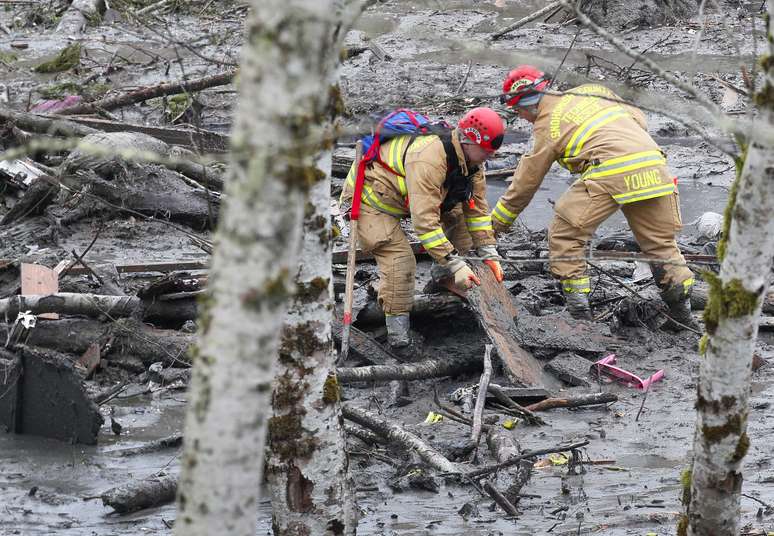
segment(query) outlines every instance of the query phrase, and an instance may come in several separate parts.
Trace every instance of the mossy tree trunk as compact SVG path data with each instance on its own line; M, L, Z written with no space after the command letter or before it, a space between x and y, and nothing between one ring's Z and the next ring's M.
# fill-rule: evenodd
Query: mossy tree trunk
M311 189L305 211L304 232L300 264L295 274L296 294L291 302L282 332L277 373L274 381L272 401L273 414L268 425L269 443L266 468L272 496L273 530L275 536L319 535L324 536L355 536L357 524L357 515L353 490L348 472L348 462L340 403L340 389L335 373L335 354L331 330L333 307L332 282L332 255L330 211L330 179L333 155L329 150L319 154L317 173L321 179ZM335 79L335 69L331 68L313 83L331 95L329 115L332 120L339 106L339 94ZM337 63L339 43L323 42L316 49L323 61ZM331 4L328 16L337 15Z
M749 447L749 439L746 433L752 356L758 329L758 321L763 297L768 288L774 244L774 146L771 140L774 129L774 50L772 23L769 19L768 28L770 50L763 62L766 73L766 84L756 96L759 113L751 130L751 134L727 208L723 242L719 244L718 255L722 260L720 276L712 279L709 302L704 314L707 331L701 345L704 355L701 361L697 403L697 422L693 448L694 454L692 468L683 474L684 500L687 508L678 530L678 534L725 536L738 535L740 530L741 462ZM774 0L768 0L769 14L774 13Z
M211 261L210 296L200 316L200 344L194 363L185 433L185 444L177 503L178 511L174 532L178 536L225 534L232 536L254 536L263 463L263 450L279 337L298 264L304 209L309 189L320 190L323 177L314 165L324 137L325 114L330 106L329 80L335 59L329 58L336 30L331 0L251 0L239 77L239 97L232 140L232 159L226 186L227 198L216 236L216 250Z
M291 303L282 334L278 367L272 401L273 415L269 422L269 445L266 469L272 494L273 528L275 536L295 536L301 534L328 536L356 534L357 518L348 465L339 397L340 388L335 373L335 354L331 332L332 298L332 277L331 232L329 212L330 180L323 180L312 189L306 213L304 238L301 256L303 260L296 276L297 293ZM328 178L330 173L331 156L329 152L325 159Z

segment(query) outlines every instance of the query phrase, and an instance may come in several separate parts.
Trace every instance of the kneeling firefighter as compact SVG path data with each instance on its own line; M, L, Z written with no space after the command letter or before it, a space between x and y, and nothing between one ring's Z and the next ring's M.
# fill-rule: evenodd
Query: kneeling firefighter
M462 256L473 249L488 264L499 282L504 275L498 262L490 212L485 194L486 186L482 165L502 144L505 125L497 113L488 108L475 108L466 113L454 129L444 123L430 123L425 116L401 109L382 120L379 128L402 123L410 128L394 128L388 138L386 127L375 135L376 146L365 152L362 175L363 182L357 238L363 250L371 252L377 261L380 279L377 299L385 314L389 345L396 349L410 346L409 315L413 304L416 263L409 241L401 227L401 219L410 217L422 246L453 280L457 288L466 289L480 282ZM353 163L341 197L341 203L351 200L359 172Z
M506 231L530 201L554 162L580 176L556 202L554 217L549 228L550 271L560 281L569 312L577 318L590 318L589 300L590 282L584 257L587 244L598 226L620 208L625 216L642 252L657 261L651 263L651 271L672 319L661 327L675 330L695 326L691 313L689 296L694 277L677 246L675 236L682 226L676 180L669 171L664 154L648 133L645 117L639 109L623 103L611 90L599 84L586 84L561 93L545 93L550 83L549 77L534 67L523 65L510 72L503 85L503 103L513 108L520 117L533 124L533 150L521 159L508 190L498 201L492 212L494 229L498 233Z

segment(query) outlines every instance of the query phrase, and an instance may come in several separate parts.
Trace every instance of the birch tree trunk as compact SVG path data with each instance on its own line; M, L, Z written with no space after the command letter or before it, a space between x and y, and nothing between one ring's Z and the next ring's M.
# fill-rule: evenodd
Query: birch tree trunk
M709 302L704 314L707 331L701 345L704 355L701 361L697 401L697 421L693 448L694 456L692 469L683 474L685 514L678 527L678 534L728 536L740 534L740 496L742 483L741 462L749 447L747 424L752 355L757 335L762 300L768 287L774 246L774 219L770 216L774 206L774 144L771 140L774 129L774 47L772 43L772 21L768 19L769 53L762 62L766 71L766 83L756 97L759 109L741 170L729 196L724 233L724 243L719 244L718 255L722 261L720 275L710 280L711 288ZM774 0L768 0L769 15L774 13Z
M331 65L325 54L330 51L333 31L331 0L250 0L251 13L246 24L240 79L225 209L218 228L210 275L210 297L200 316L201 342L194 364L185 431L185 447L177 502L178 514L173 532L178 536L207 536L215 534L254 536L263 462L263 451L275 357L293 274L297 272L306 191L322 179L314 164L322 139L321 125L330 99L327 82Z
M273 529L275 536L318 535L354 535L357 524L355 504L348 472L348 462L339 397L340 389L335 370L335 354L331 332L332 298L332 258L330 218L329 213L331 152L325 158L328 179L321 181L312 188L306 214L304 239L301 254L303 260L296 277L297 293L290 306L281 337L280 354L272 401L273 416L269 421L269 447L266 469L272 495Z

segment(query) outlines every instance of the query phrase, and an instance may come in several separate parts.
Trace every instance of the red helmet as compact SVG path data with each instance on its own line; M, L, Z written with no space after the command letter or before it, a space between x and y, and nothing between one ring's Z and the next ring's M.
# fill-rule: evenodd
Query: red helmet
M545 73L530 65L521 65L511 71L508 75L503 83L503 94L501 97L501 102L510 106L529 106L537 103L539 99L540 91L544 90L548 85L551 80L546 77Z
M502 144L504 133L504 123L498 114L490 108L484 107L478 107L467 112L459 121L458 127L465 137L473 143L478 145L488 152L495 152Z

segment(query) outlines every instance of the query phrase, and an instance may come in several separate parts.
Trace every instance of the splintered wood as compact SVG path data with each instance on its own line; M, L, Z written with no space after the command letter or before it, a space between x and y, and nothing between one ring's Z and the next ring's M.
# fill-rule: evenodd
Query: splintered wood
M21 263L21 291L22 295L48 295L57 293L59 288L58 277L58 272L44 266L25 263ZM40 318L56 320L60 318L57 313L44 313L39 315Z
M527 387L535 387L544 386L546 382L540 363L528 352L521 347L513 334L514 318L518 313L508 291L502 284L497 282L489 268L484 265L475 265L473 269L481 282L481 286L468 291L467 298L472 309L497 350L497 354L503 363L505 372L512 382Z

